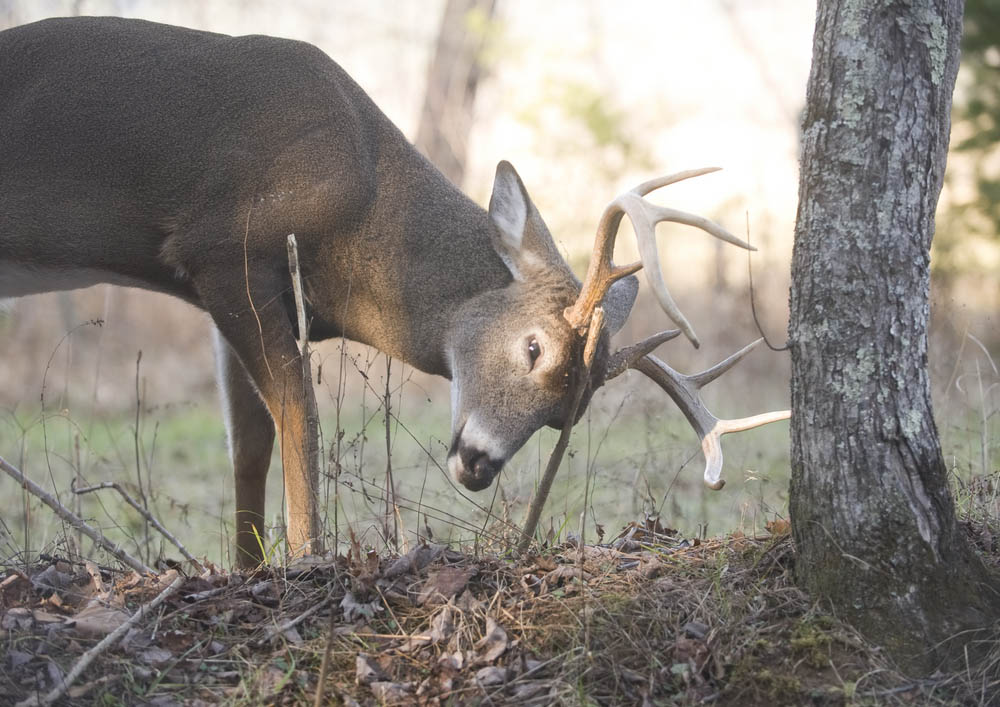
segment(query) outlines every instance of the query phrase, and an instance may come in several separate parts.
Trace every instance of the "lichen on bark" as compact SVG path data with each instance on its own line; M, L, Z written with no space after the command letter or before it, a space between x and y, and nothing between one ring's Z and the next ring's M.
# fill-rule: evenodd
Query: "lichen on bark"
M835 609L915 671L930 671L950 650L948 639L962 631L983 627L1000 614L997 586L959 532L932 413L927 368L927 328L929 316L929 248L933 230L933 216L943 177L961 23L961 0L819 0L803 136L799 207L793 261L790 336L792 356L792 477L790 507L798 553L797 575L809 591L832 602Z

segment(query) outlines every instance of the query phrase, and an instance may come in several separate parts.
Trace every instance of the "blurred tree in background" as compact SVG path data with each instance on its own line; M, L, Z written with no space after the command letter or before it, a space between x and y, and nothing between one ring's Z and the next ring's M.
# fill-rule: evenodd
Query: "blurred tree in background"
M972 133L953 147L960 153L966 153L974 160L977 194L968 207L976 216L968 220L970 227L980 232L984 230L995 240L1000 232L1000 0L966 0L962 60L969 79L962 102L956 106L956 119L971 124Z
M427 86L415 143L417 148L458 187L462 187L466 171L469 138L475 116L474 103L480 80L486 68L483 60L496 7L496 0L446 0L445 7L428 73Z
M934 267L937 283L951 288L959 279L969 279L984 292L998 287L995 262L1000 256L1000 0L967 0L965 8L960 77L953 110L952 167L950 208L939 219L939 233L934 242Z

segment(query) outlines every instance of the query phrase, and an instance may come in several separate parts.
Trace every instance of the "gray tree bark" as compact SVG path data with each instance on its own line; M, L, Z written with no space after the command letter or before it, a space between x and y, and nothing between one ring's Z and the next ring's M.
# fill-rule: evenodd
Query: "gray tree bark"
M963 0L819 0L803 136L799 201L793 257L790 336L792 357L792 474L790 508L798 556L796 574L809 593L830 601L835 610L912 671L928 671L957 650L948 639L965 642L999 616L998 586L959 530L932 412L927 364L927 333L929 313L929 252L949 141L951 97L958 65Z

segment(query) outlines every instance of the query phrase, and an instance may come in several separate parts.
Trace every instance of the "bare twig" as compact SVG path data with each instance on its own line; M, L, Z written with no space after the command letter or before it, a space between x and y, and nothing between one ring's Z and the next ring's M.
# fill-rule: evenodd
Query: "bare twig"
M396 500L395 486L391 460L391 424L392 420L391 403L391 391L390 386L392 357L387 354L385 358L386 362L385 387L383 400L385 436L386 462L385 482L386 486L385 497L385 515L383 521L384 526L383 535L387 538L392 537L392 550L400 553L400 531L399 512ZM390 537L389 530L389 522L391 517L392 523L392 532Z
M0 457L0 469L16 480L23 488L37 497L54 511L58 516L91 539L98 545L123 563L141 574L156 574L153 570L118 546L111 543L99 532L93 529L80 518L64 506L53 496L26 477L23 473Z
M310 552L315 555L323 552L322 530L319 519L319 451L318 447L319 433L319 420L317 403L312 382L308 328L297 244L294 234L289 234L287 238L288 261L297 315L299 338L298 342L302 372L303 392L306 416L307 440L307 448L304 452L307 460L308 480L310 491Z
M142 354L141 348L137 353L135 375L135 388L136 400L135 421L133 433L133 442L136 467L136 478L140 497L142 501L142 508L135 506L137 510L146 510L144 517L148 520L148 501L144 490L141 469L140 438L140 427L143 397L140 387L140 369ZM149 559L149 552L150 538L149 525L147 521L144 525L144 549L145 559Z
M94 660L124 636L130 629L175 592L184 580L184 576L179 575L152 600L141 607L127 620L79 658L70 671L60 683L42 698L35 696L30 697L18 703L17 707L34 707L38 705L49 705L55 702L69 689L72 684Z
M263 638L259 639L256 643L260 646L264 645L268 643L278 636L301 623L306 619L329 605L333 601L332 591L326 598L312 606L297 616L273 627L268 630Z
M314 707L322 707L325 703L325 686L326 678L330 668L330 657L334 641L336 636L335 631L338 612L331 609L328 620L327 635L319 673L317 679L316 690L313 703ZM329 605L333 602L335 590L342 587L342 583L338 581L329 585L327 597L320 605Z
M751 256L753 251L748 249L747 252L747 263L749 290L752 317L758 332L766 345L771 350L777 352L785 351L791 349L790 344L786 342L783 346L777 347L768 340L759 320L756 306L752 267L752 260ZM750 245L750 235L749 212L746 212L746 242Z
M294 234L288 234L287 243L289 266L297 317L299 337L298 341L300 352L304 358L308 348L307 323L305 310L301 276L297 247L297 242Z
M603 324L604 308L598 307L593 310L587 333L587 338L584 350L582 370L576 381L576 388L571 406L558 439L531 503L521 534L517 549L520 554L526 552L534 535L546 500L568 444L571 433L583 395L590 377L590 370L596 350L596 346Z
M96 485L80 488L73 488L73 492L79 496L88 493L104 489L112 489L118 492L126 501L129 505L144 517L146 521L150 524L178 549L181 554L201 572L205 570L204 566L193 556L187 550L179 540L156 519L148 510L144 508L124 489L116 482L108 481Z

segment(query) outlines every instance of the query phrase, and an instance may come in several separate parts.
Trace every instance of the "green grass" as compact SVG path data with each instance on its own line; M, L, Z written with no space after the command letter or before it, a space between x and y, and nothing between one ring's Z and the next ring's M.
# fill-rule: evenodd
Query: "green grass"
M782 422L724 438L726 488L712 492L701 483L703 461L697 440L681 414L659 390L650 391L637 376L601 390L575 432L539 527L542 539L580 532L582 512L586 510L585 539L596 541L600 524L607 538L645 513L660 514L662 524L690 536L719 534L738 529L750 535L776 516L787 517L788 465L788 422ZM391 458L398 516L386 516L385 414L379 392L385 380L368 359L346 367L353 377L341 408L339 435L336 420L336 380L324 379L319 388L326 466L323 486L328 534L344 542L350 529L364 544L383 550L425 536L504 551L522 520L558 433L546 428L534 436L506 467L498 485L476 495L452 484L444 468L449 434L449 412L445 387L428 390L411 381L400 383L394 366L390 428ZM47 402L45 416L26 404L0 412L0 454L71 506L71 484L78 468L86 483L118 480L138 495L137 446L143 487L153 513L197 555L230 565L233 513L233 483L221 415L215 399L190 396L193 401L162 404L145 399L136 436L135 408L109 413L74 404L62 410ZM965 387L936 400L943 450L956 485L960 509L974 502L982 513L997 513L997 483L988 489L976 479L989 476L1000 457L1000 415L996 414L997 381L987 361L973 378L968 362L954 375ZM8 558L23 549L42 550L66 533L53 513L0 477L0 517L6 529L0 548ZM114 539L138 548L147 546L144 524L134 511L106 490L82 498L82 514ZM721 415L738 416L782 407L780 383L755 383L775 399L768 400L745 378L709 394L709 406ZM268 485L267 525L279 528L282 516L282 487L279 455L275 449ZM149 556L157 556L164 541L153 533ZM275 531L262 540L270 547L281 535Z
M678 411L640 406L624 413L600 397L576 430L543 516L541 534L580 532L580 514L587 505L587 540L596 540L598 523L609 536L643 513L661 513L663 524L691 534L763 527L764 514L785 513L787 481L787 422L725 439L727 487L718 493L705 488L700 479L703 462L696 438ZM370 393L342 406L339 442L340 475L333 480L338 442L333 405L320 402L327 467L323 485L329 533L346 541L348 526L366 544L380 549L394 545L393 534L405 543L430 533L435 540L484 544L499 550L520 524L558 433L545 428L529 441L502 473L500 485L475 495L453 484L445 471L449 419L447 407L421 394L394 395L390 428L392 470L399 512L395 531L392 518L385 515L386 460L384 414L380 401ZM233 509L233 483L221 415L213 400L181 405L144 406L136 435L135 411L107 414L78 407L44 413L26 407L0 412L0 454L72 507L71 487L78 468L84 484L118 481L139 498L139 477L151 511L195 554L229 565ZM38 501L19 492L9 479L0 479L0 517L4 518L10 549L42 550L64 534L60 521ZM141 554L146 542L142 519L109 489L82 496L81 512L91 523ZM282 512L280 461L276 447L268 481L267 524L279 526ZM153 533L149 552L154 559L164 541ZM177 557L175 549L167 547L164 554Z

